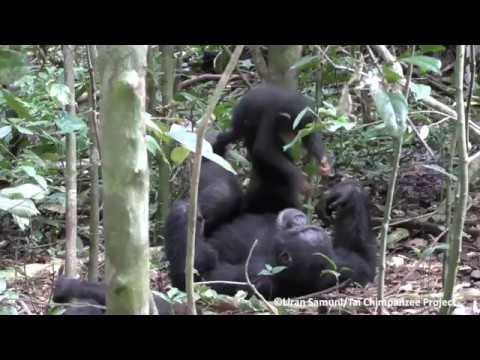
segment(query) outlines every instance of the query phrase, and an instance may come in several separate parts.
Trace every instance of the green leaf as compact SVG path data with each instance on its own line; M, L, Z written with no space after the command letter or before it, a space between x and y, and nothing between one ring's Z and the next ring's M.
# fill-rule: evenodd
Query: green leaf
M445 243L441 243L443 244L439 244L429 247L422 252L420 257L424 259L432 255L435 251L442 250L447 251L449 247L449 244Z
M183 147L177 147L173 149L170 155L170 158L174 163L178 165L183 163L188 156L189 156L190 152L187 148Z
M0 307L0 315L18 315L18 314L14 306L4 306Z
M271 271L272 275L274 275L281 272L282 271L288 268L285 266L276 266L274 267L273 267Z
M83 120L77 116L68 113L64 113L64 115L60 118L56 120L56 124L59 129L59 133L62 134L66 134L83 130L87 128L87 126Z
M408 105L406 100L402 94L386 92L381 88L372 95L379 115L385 123L385 127L389 135L396 138L400 138L404 133L406 126L406 121L408 113Z
M384 76L388 83L390 83L394 84L399 82L402 78L402 76L393 70L391 66L387 65L384 65L383 70L383 72Z
M37 174L35 169L33 167L29 166L22 166L21 168L25 173L31 177L45 190L49 189L48 188L48 186L46 180L43 176ZM38 200L40 199L35 199Z
M12 127L10 126L5 126L0 128L0 139L2 139L10 135L12 131Z
M31 119L33 117L32 116L28 108L28 107L27 103L22 100L11 93L10 91L3 89L2 92L5 100L8 106L16 112L19 118Z
M161 148L155 138L149 135L146 135L145 138L147 149L148 151L154 155L158 152L161 152Z
M69 87L64 84L58 83L53 83L49 88L49 96L53 99L61 106L65 106L69 104L71 99L71 93Z
M309 177L311 177L319 173L319 164L315 161L311 160L313 161L309 161L304 167L304 170Z
M307 112L310 112L315 115L315 114L311 108L309 107L307 107L304 109L298 114L293 123L292 128L294 130L297 128L304 116Z
M30 130L26 128L16 125L15 124L15 129L20 133L26 135L34 135L34 133Z
M194 153L196 150L197 134L187 129L175 124L173 124L168 134L167 135L173 139L178 142L187 149ZM236 173L232 166L223 158L217 154L214 153L211 144L204 140L203 141L203 145L202 156L216 163L236 175Z
M442 45L419 45L419 47L422 53L437 53L442 52L446 50L446 47Z
M37 185L33 184L23 184L18 186L5 188L0 191L0 195L10 199L32 199L36 201L41 201L47 194L47 190L43 189Z
M7 288L7 283L5 279L1 278L0 279L0 294L4 292Z
M294 70L301 71L314 66L320 63L320 59L319 56L315 55L311 55L302 58L290 67L290 70Z
M333 133L340 129L344 129L347 131L349 131L357 125L353 122L349 120L347 116L344 115L337 118L331 118L326 121L324 125L326 130L329 132Z
M335 262L330 258L324 254L322 253L313 253L314 256L319 256L325 259L327 262L330 268L335 271L337 270L337 266Z
M403 228L395 228L387 237L387 245L392 246L400 241L405 239L409 237L410 233L407 229Z
M20 217L28 217L40 214L36 207L34 203L29 199L10 199L1 195L0 196L0 210L6 211L13 215L16 215Z
M0 83L4 85L8 85L12 83L20 78L27 73L28 69L25 59L24 55L16 51L8 49L0 49Z
M403 62L409 63L419 67L422 72L426 72L431 71L431 72L440 73L441 65L441 61L438 59L432 57L420 55L418 56L413 56L400 59Z
M414 94L415 101L419 101L428 97L431 95L431 87L426 85L411 83L410 86L413 96Z

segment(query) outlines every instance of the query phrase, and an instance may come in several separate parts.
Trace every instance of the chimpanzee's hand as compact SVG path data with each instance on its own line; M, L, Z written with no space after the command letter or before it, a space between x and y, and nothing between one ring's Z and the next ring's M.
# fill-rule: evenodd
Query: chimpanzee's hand
M333 211L339 211L343 209L349 208L355 201L356 197L362 193L362 190L360 186L356 181L348 180L335 185L332 189L327 192L326 203L326 210L329 217Z
M319 170L319 174L323 177L328 177L332 176L332 170L331 166L327 157L323 157L323 158L320 163Z

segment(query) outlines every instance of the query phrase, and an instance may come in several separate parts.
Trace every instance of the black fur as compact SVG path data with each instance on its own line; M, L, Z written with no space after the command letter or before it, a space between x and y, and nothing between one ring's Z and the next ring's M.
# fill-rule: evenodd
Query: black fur
M283 150L284 141L283 137L291 135L315 120L315 116L310 112L306 112L297 128L293 130L292 125L299 113L312 104L308 99L296 92L272 85L263 84L249 91L239 102L234 109L233 114L231 131L219 134L213 146L217 154L224 156L228 145L233 142L243 140L252 162L253 174L251 184L245 199L245 211L259 213L277 212L289 207L300 208L298 196L304 189L306 182L302 173L293 163L291 158ZM321 163L326 161L323 142L319 133L314 133L303 139L305 145L309 153Z
M375 239L371 230L366 195L357 184L346 182L333 187L328 196L327 203L329 210L336 212L335 225L335 235L332 241L322 228L306 224L306 216L296 209L287 209L279 214L243 214L230 223L221 225L208 239L201 231L201 219L197 233L195 266L203 280L212 281L230 281L245 282L245 263L249 252L255 240L259 241L253 253L249 267L249 276L262 294L268 298L298 296L330 287L337 281L331 273L323 270L334 270L328 258L336 264L336 268L340 273L340 281L350 279L361 284L365 284L373 279L375 271ZM177 202L172 208L167 224L172 231L166 239L167 257L170 263L170 270L173 286L184 289L184 278L186 235L185 228L180 224L186 224L188 204L184 202ZM221 293L232 294L241 289L249 290L244 286L216 284L211 286ZM259 275L267 264L275 267L286 266L284 270L272 275Z

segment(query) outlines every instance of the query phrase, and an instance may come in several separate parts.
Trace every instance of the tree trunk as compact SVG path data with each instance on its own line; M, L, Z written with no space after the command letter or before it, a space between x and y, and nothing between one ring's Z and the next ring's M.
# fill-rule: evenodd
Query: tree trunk
M66 134L66 166L65 173L66 195L66 243L65 266L65 276L73 278L77 276L77 248L76 244L77 240L77 193L76 150L76 139L74 131ZM73 53L71 45L63 45L62 49L64 58L64 75L65 83L70 91L70 102L65 108L71 115L75 115L75 90L74 86L73 57Z
M270 77L272 82L291 89L296 89L298 84L297 77L297 71L293 70L289 68L300 59L302 51L302 45L268 45L268 60Z
M456 133L458 145L457 148L459 153L458 180L458 198L455 205L453 217L448 236L448 243L447 264L444 294L441 310L441 314L449 314L454 308L448 303L452 300L460 256L463 231L466 214L469 187L468 178L468 156L466 132L465 119L464 96L463 92L464 80L465 45L457 45L456 74L455 78L457 94L457 114Z
M148 199L149 180L147 151L146 147L144 115L145 107L145 78L147 46L142 45L98 46L99 56L98 60L102 87L101 113L102 117L102 156L104 192L104 219L106 246L106 278L108 286L107 301L107 314L149 314L149 276Z
M99 204L100 200L99 183L99 170L100 160L98 138L99 140L97 117L96 85L95 78L95 66L96 50L94 45L87 45L87 56L90 79L89 95L90 115L89 131L90 139L90 182L91 186L90 191L90 244L89 251L88 280L91 282L97 282L99 277L98 272L99 240Z

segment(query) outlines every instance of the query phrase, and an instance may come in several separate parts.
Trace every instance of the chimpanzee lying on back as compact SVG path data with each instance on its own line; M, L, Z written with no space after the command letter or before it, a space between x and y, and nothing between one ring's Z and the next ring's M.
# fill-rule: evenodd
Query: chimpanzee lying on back
M243 214L230 223L220 225L210 237L205 237L203 231L204 220L200 214L197 219L195 266L202 279L209 281L228 281L245 282L245 265L248 254L256 238L259 242L252 255L248 270L250 278L257 288L266 298L299 296L327 288L335 284L336 280L332 274L323 270L332 269L327 258L334 262L340 275L340 281L350 279L361 284L372 281L375 273L376 244L371 229L367 196L359 186L352 182L343 182L333 187L327 197L327 207L329 212L336 211L335 224L335 235L332 241L322 228L307 224L306 217L303 213L295 209L287 209L277 214ZM184 290L186 234L188 211L188 203L182 199L173 204L167 221L166 242L166 252L170 265L170 273L173 286ZM233 294L240 289L248 289L244 286L215 284L213 288L222 293ZM267 264L274 267L285 266L284 270L272 275L258 275Z
M315 120L315 116L307 110L298 126L293 131L293 124L296 118L303 110L312 105L308 99L300 94L277 86L263 84L249 91L233 109L232 130L218 136L213 146L215 152L224 157L228 144L239 140L243 140L252 162L253 173L250 187L246 195L245 208L246 212L262 213L275 212L291 207L300 208L298 195L309 187L302 173L294 164L288 154L283 151L283 145L292 140L296 132ZM330 166L326 157L322 139L319 133L313 133L303 139L309 154L315 158L320 164L320 174L325 175L330 174Z

